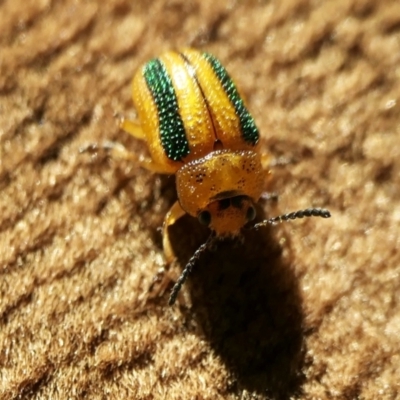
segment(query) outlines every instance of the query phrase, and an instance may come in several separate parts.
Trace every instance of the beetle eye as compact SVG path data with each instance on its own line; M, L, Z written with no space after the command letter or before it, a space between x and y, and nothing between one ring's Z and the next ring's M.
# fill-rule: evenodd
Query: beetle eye
M256 215L256 211L254 206L252 205L250 205L247 211L246 216L247 221L251 221L255 219Z
M198 219L201 224L207 226L211 223L211 215L209 211L203 211L198 214Z

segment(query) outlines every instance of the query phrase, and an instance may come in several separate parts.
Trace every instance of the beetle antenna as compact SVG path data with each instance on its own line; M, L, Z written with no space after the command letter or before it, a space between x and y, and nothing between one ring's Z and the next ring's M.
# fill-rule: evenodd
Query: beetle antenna
M306 217L315 217L330 218L331 216L330 212L326 209L316 208L310 208L301 210L285 214L265 220L261 222L254 225L251 229L257 229L261 227L265 226L269 224L275 224L281 222L297 219L300 219Z
M213 234L211 234L205 243L200 246L195 252L188 262L177 281L173 287L170 296L168 304L171 306L175 303L178 294L182 286L185 282L188 276L191 272L195 264L199 259L202 253L209 248L210 248L213 243L215 238Z

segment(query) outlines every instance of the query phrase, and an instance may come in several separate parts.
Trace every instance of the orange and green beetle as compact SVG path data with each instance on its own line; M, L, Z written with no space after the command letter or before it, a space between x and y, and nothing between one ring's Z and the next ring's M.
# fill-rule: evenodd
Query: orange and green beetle
M124 120L120 126L134 136L147 142L151 158L139 160L142 166L156 173L175 174L178 200L166 215L163 228L163 244L167 261L171 261L174 257L168 234L168 227L186 213L198 218L201 223L209 226L212 232L209 238L192 256L171 292L169 303L173 305L180 289L201 253L219 238L238 236L242 228L256 217L255 205L264 191L270 173L268 169L268 157L259 152L259 132L234 83L220 61L211 54L191 49L185 49L178 51L170 51L146 63L133 78L132 91L133 100L140 122ZM312 208L295 212L266 220L252 227L255 228L280 221L311 216L330 217L329 210ZM115 150L123 157L133 159L137 157L118 146Z

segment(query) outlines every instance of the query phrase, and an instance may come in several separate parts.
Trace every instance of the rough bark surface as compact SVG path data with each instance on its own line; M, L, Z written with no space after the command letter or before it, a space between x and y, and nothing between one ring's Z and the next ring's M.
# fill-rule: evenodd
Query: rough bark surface
M0 10L0 398L5 399L357 399L398 399L400 376L400 21L400 1L376 0L167 1L123 0L96 1L2 0ZM136 116L130 98L130 81L137 66L167 49L188 45L209 51L222 60L242 91L260 129L264 151L291 161L274 169L273 191L279 194L278 203L261 204L266 216L318 205L332 210L331 220L310 219L245 233L245 244L222 243L215 252L205 253L188 281L176 307L167 307L168 292L153 297L148 288L163 263L159 226L175 198L174 179L153 175L131 162L116 160L101 151L80 154L79 148L91 143L120 142L137 154L146 152L145 145L119 130L118 116ZM192 218L183 218L171 231L180 258L169 273L175 277L206 234Z

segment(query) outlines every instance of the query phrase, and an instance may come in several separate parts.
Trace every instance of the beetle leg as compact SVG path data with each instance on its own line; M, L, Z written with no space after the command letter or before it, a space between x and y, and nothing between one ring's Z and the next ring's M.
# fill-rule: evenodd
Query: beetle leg
M171 283L176 281L178 277L175 273L168 268L168 265L173 263L176 258L170 242L168 228L186 213L181 207L178 201L176 201L166 215L163 225L163 245L166 262L165 266L158 270L153 279L148 289L148 299L153 299L162 296Z
M103 150L108 151L112 158L125 160L130 161L137 163L142 167L154 173L166 174L165 167L156 163L152 160L150 158L139 155L129 151L124 146L119 143L108 141L103 142L105 143L99 144L90 144L83 147L80 150L81 153L86 152L94 152L99 150Z
M294 158L282 156L281 157L275 158L271 160L270 165L272 167L285 167L291 164L293 164L297 161Z
M173 283L178 277L171 275L171 271L163 267L157 271L157 272L154 276L150 285L148 289L148 298L153 299L162 296L170 285L172 281Z
M162 166L156 163L151 159L142 155L138 155L128 150L122 145L118 143L111 142L107 142L106 146L110 149L112 157L136 162L143 168L155 173L165 174L165 167Z
M176 201L170 209L166 215L163 225L163 247L166 260L167 264L172 263L176 257L171 244L168 230L170 226L174 224L177 220L187 213L183 210L178 201Z
M261 193L260 201L269 202L277 202L279 198L279 194L276 192L270 192L266 191Z
M264 183L265 187L268 187L272 179L272 171L270 170L271 158L269 154L261 154L261 163L262 169L265 174L264 179Z
M130 134L134 137L140 140L146 140L146 137L140 124L136 121L126 119L122 119L120 122L120 128Z
M261 155L261 162L262 168L264 171L268 171L271 163L271 156L268 154L264 153L262 154Z

